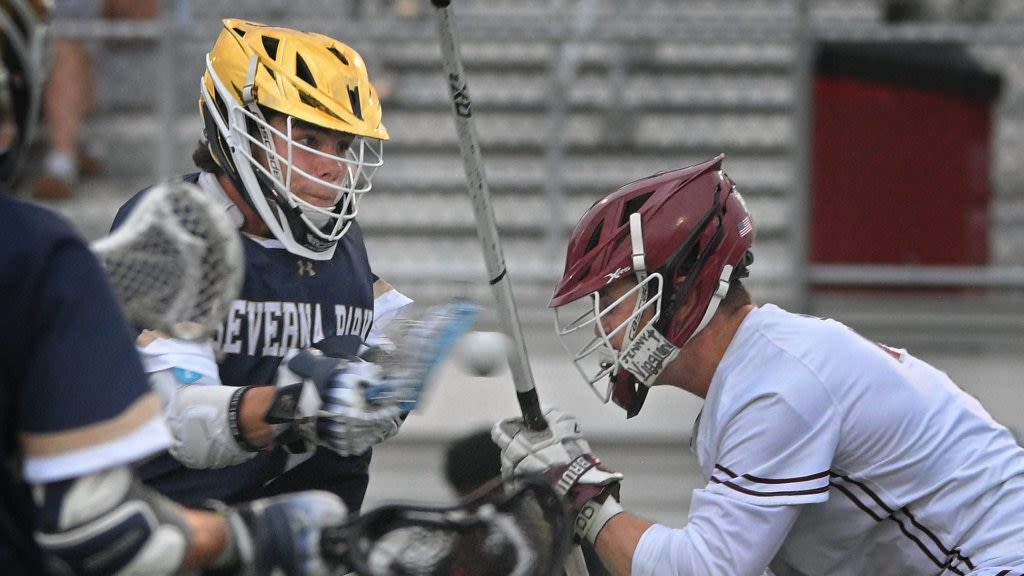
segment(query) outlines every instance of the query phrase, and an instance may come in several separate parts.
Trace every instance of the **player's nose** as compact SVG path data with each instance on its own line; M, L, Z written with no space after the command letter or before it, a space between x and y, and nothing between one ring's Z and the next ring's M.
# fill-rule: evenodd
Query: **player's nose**
M316 155L314 162L314 174L320 179L329 182L337 182L342 176L345 170L345 166L338 159L327 156Z

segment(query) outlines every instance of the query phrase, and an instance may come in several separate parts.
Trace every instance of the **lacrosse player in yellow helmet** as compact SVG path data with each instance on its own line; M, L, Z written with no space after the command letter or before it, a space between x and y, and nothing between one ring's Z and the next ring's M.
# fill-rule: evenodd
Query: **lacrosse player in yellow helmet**
M24 149L30 141L45 71L45 24L48 11L40 2L0 0L0 227L5 234L0 246L0 336L4 346L0 358L0 454L5 464L0 471L0 572L13 576L50 573L84 575L139 574L163 575L206 569L225 573L325 575L339 572L337 564L321 555L321 529L339 525L345 517L345 507L336 495L308 490L213 511L182 507L141 483L134 465L164 451L174 443L161 414L161 404L148 381L103 268L70 224L49 210L12 199L6 194Z
M196 503L209 497L229 502L306 489L325 489L341 497L352 511L360 508L367 485L371 447L396 433L405 414L393 407L353 409L353 386L377 378L377 366L354 358L366 346L391 347L382 331L391 319L405 312L412 301L373 274L356 217L361 197L371 192L375 171L383 165L383 143L388 137L380 101L360 55L348 45L323 35L228 18L206 59L198 100L205 136L192 157L199 171L184 176L221 204L242 235L246 264L246 282L215 342L198 345L144 332L139 343L148 373L171 383L177 391L166 410L175 441L169 455L142 468L145 481L181 503ZM294 385L304 380L289 372L283 359L317 344L329 355L349 356L352 374L301 393ZM118 211L115 227L129 214L144 190Z

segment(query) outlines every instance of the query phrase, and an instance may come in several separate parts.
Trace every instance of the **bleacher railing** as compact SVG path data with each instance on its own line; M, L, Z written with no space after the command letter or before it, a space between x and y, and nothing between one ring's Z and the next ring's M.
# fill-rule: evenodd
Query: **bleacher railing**
M794 88L790 110L794 137L788 151L792 173L787 224L779 233L784 239L792 267L772 280L787 286L790 306L811 309L812 286L825 285L923 287L973 287L1017 291L1024 290L1024 263L1011 259L983 267L939 267L812 265L808 258L810 88L813 43L822 40L869 41L955 41L978 47L1000 46L1024 53L1024 22L959 23L890 25L861 18L835 21L814 12L814 3L804 0L780 3L781 9L744 10L741 4L717 10L707 7L695 14L684 9L646 12L642 3L552 2L549 10L533 1L533 10L496 16L480 5L456 12L460 30L466 42L535 41L561 47L550 67L551 91L549 105L552 128L546 136L547 195L550 203L548 237L552 248L565 237L565 193L560 171L566 147L564 127L571 109L567 88L575 72L573 42L600 42L625 46L634 41L655 42L666 39L700 42L788 42L793 48L791 75ZM180 104L174 85L177 47L185 43L210 44L218 31L217 15L208 6L200 19L198 6L185 0L167 3L160 19L153 21L59 21L53 25L54 36L95 39L130 39L151 41L159 52L160 70L153 70L153 80L159 87L155 112L162 125L174 125ZM301 7L281 12L287 25L337 34L351 42L418 42L434 40L437 33L430 13L420 18L396 18L376 11L357 21L340 17L336 21L303 18ZM153 177L162 178L174 174L175 141L162 137L154 148ZM1024 97L1020 97L1020 70L1007 70L1008 80L1015 82L1018 100L1003 116L1012 118L1017 130L1024 129ZM552 266L515 273L517 280L551 280L550 273L560 268L561 249L551 249ZM1021 191L1011 202L1024 203L1024 174L1016 173L999 185ZM1005 153L1024 159L1024 137L1018 136L1014 143L1019 149ZM609 81L621 91L622 71L616 81L615 67L610 68ZM1024 229L1024 217L1002 224L1015 229ZM276 11L284 10L279 2L270 2Z

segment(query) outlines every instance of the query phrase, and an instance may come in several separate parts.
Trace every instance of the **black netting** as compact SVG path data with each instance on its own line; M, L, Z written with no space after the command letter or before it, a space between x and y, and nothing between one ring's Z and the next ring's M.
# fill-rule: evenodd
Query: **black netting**
M453 508L433 508L399 505L381 507L354 520L343 528L324 537L323 545L326 555L339 559L358 574L366 576L433 576L437 575L542 576L560 574L571 540L569 520L563 503L548 484L538 481L528 483L508 496L500 488Z
M116 232L95 245L126 314L139 327L166 330L179 337L196 338L215 330L240 286L241 278L241 250L236 232L198 188L183 183L162 185L150 191Z

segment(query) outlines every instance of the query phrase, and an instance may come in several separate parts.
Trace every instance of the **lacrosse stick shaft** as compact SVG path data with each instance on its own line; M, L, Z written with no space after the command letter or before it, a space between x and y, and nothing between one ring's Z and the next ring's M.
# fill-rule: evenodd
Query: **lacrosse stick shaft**
M491 203L478 138L472 118L471 103L450 6L450 0L433 0L437 13L443 66L447 77L453 107L455 124L469 190L489 280L495 297L501 328L514 342L509 354L510 368L524 422L532 430L543 430L547 428L540 406L514 299ZM580 547L574 546L564 565L568 576L580 576L588 574Z
M499 237L486 179L478 138L472 116L470 99L449 2L445 0L432 0L437 10L442 59L452 100L455 124L479 237L482 247L488 276L496 302L500 326L513 342L509 355L510 369L524 421L531 430L543 430L548 427L541 411L527 354L527 350Z

